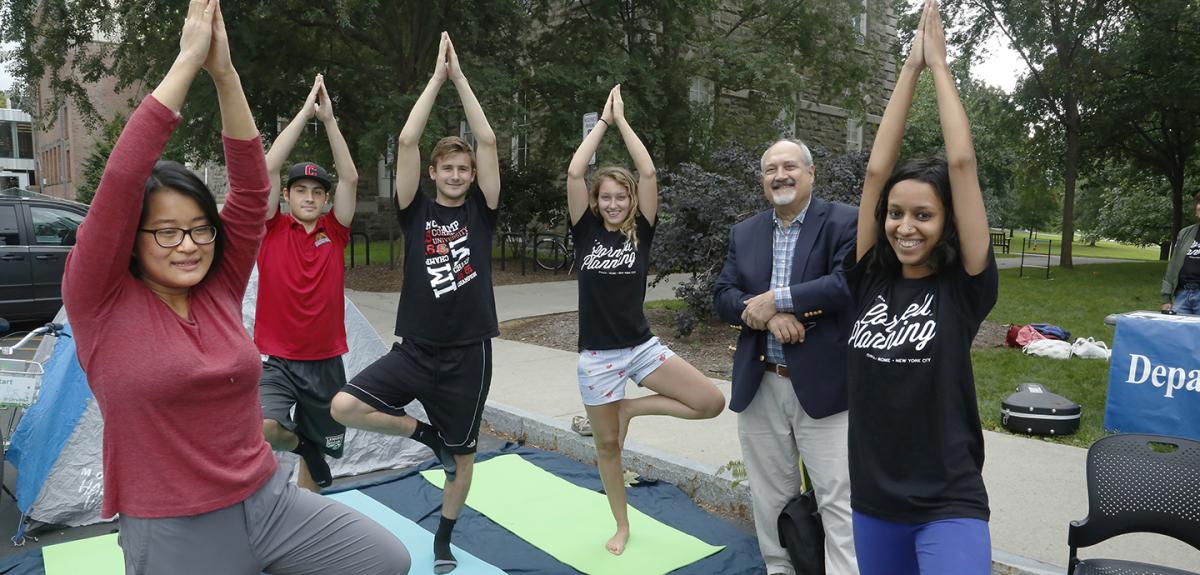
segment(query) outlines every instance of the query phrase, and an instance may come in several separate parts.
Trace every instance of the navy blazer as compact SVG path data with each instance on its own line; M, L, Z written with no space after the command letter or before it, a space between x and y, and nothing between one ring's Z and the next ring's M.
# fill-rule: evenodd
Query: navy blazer
M858 209L851 206L824 201L814 197L810 203L793 253L790 290L795 314L802 322L815 322L815 326L807 330L804 343L782 345L794 390L806 413L815 418L823 418L847 410L846 371L846 349L850 326L853 321L850 296L843 272L843 262L856 243ZM743 411L755 396L765 371L766 331L750 329L741 319L745 300L770 290L773 264L773 208L754 215L731 228L727 259L714 286L715 309L722 320L742 327L734 356L732 391L729 408L737 413Z

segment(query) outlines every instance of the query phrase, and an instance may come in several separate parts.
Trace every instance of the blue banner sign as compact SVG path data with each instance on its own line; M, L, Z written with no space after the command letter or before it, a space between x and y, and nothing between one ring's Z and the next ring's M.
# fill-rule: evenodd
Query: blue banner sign
M1165 434L1200 440L1200 323L1200 319L1167 316L1155 317L1118 317L1111 361L1105 417L1105 430L1116 432Z

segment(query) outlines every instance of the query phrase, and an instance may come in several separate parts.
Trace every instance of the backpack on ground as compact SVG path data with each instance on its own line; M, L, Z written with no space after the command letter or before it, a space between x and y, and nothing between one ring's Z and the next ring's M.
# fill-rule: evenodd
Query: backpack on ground
M785 549L797 575L825 575L824 531L811 481L802 462L801 465L803 484L802 493L791 500L786 504L777 521L780 543Z

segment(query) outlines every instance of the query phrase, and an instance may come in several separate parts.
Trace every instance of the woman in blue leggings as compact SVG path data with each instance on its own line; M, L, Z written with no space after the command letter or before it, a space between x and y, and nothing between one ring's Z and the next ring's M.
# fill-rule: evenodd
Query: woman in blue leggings
M858 310L849 340L849 451L855 544L861 574L988 575L990 571L989 509L982 476L983 444L970 359L970 343L997 299L998 281L968 122L947 64L943 27L934 0L927 0L912 48L884 114L870 158L859 214L856 255L845 262L847 282ZM918 76L927 67L933 76L947 157L909 163L895 168Z

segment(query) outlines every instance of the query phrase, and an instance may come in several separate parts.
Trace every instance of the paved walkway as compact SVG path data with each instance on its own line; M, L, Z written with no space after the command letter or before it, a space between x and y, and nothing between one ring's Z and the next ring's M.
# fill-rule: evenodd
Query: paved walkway
M984 476L991 500L991 532L994 549L1053 565L1065 566L1068 555L1066 537L1069 521L1083 518L1087 511L1084 449L985 431L986 459ZM494 366L490 400L570 423L571 416L584 414L577 386L575 353L499 339L494 341ZM664 417L649 417L635 420L629 435L630 440L694 460L715 470L722 465L741 458L735 414L727 410L715 419L696 422ZM574 281L496 287L495 291L500 321L575 310L578 287ZM1151 561L1200 572L1200 553L1185 544L1153 535L1126 535L1084 551L1082 555ZM392 341L398 294L346 292L386 341ZM648 290L647 300L673 298L669 285ZM730 383L714 380L728 398ZM635 397L645 392L629 385L629 396ZM1011 267L1001 258L1000 267ZM1102 417L1097 412L1085 417Z

